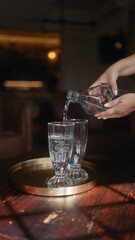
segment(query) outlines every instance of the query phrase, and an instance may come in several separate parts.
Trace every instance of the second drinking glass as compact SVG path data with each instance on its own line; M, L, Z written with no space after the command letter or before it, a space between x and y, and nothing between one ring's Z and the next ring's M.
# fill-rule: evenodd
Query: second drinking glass
M71 122L75 124L74 141L73 151L70 170L67 175L70 178L76 181L84 180L88 178L88 174L85 170L81 168L82 161L85 155L87 143L88 137L88 120L84 119L68 119L67 122Z

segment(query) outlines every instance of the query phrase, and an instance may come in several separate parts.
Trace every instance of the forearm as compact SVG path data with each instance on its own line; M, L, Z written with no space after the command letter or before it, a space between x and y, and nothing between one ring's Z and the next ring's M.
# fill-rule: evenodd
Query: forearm
M118 73L119 78L120 77L129 76L135 74L135 54L134 54L130 56L121 60L120 60L117 62L113 64L113 68L117 69Z
M135 74L135 54L134 54L130 56L122 59L118 61L113 64L90 86L93 87L100 84L109 83L115 95L116 94L117 96L117 91L118 87L116 81L117 81L119 77L123 77L133 75Z

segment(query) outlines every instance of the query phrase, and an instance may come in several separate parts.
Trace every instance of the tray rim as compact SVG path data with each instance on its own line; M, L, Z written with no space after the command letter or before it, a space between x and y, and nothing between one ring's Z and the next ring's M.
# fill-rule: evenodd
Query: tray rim
M20 183L12 179L12 175L17 171L23 168L23 166L27 166L26 167L42 164L45 164L50 165L51 163L51 168L52 170L52 165L50 157L41 157L39 158L35 158L26 160L15 164L9 168L8 173L8 178L9 184L17 190L30 194L41 196L64 196L68 196L78 194L89 190L96 186L97 184L101 173L100 168L93 163L83 160L82 162L82 166L91 169L91 167L96 174L96 178L89 182L86 182L76 186L72 186L63 188L56 188L38 187L32 186ZM31 164L34 163L33 165Z

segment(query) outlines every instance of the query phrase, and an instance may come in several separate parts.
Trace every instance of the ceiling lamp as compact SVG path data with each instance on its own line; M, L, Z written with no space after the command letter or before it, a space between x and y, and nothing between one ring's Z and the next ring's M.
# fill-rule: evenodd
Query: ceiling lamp
M56 52L52 51L48 52L48 55L47 55L49 59L53 60L56 59Z

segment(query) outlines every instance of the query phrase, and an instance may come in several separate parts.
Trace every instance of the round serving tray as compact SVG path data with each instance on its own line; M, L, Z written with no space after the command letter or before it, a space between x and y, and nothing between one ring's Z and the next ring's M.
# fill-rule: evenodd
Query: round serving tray
M35 158L37 159L33 159L21 162L16 164L10 168L8 173L9 183L16 189L31 194L45 196L66 196L81 193L90 189L96 186L99 178L100 173L100 169L95 165L93 163L87 162L83 160L82 164L82 168L86 170L89 176L87 180L82 182L79 182L78 185L73 186L69 187L59 188L47 188L47 183L48 179L54 175L54 172L52 164L50 158Z

